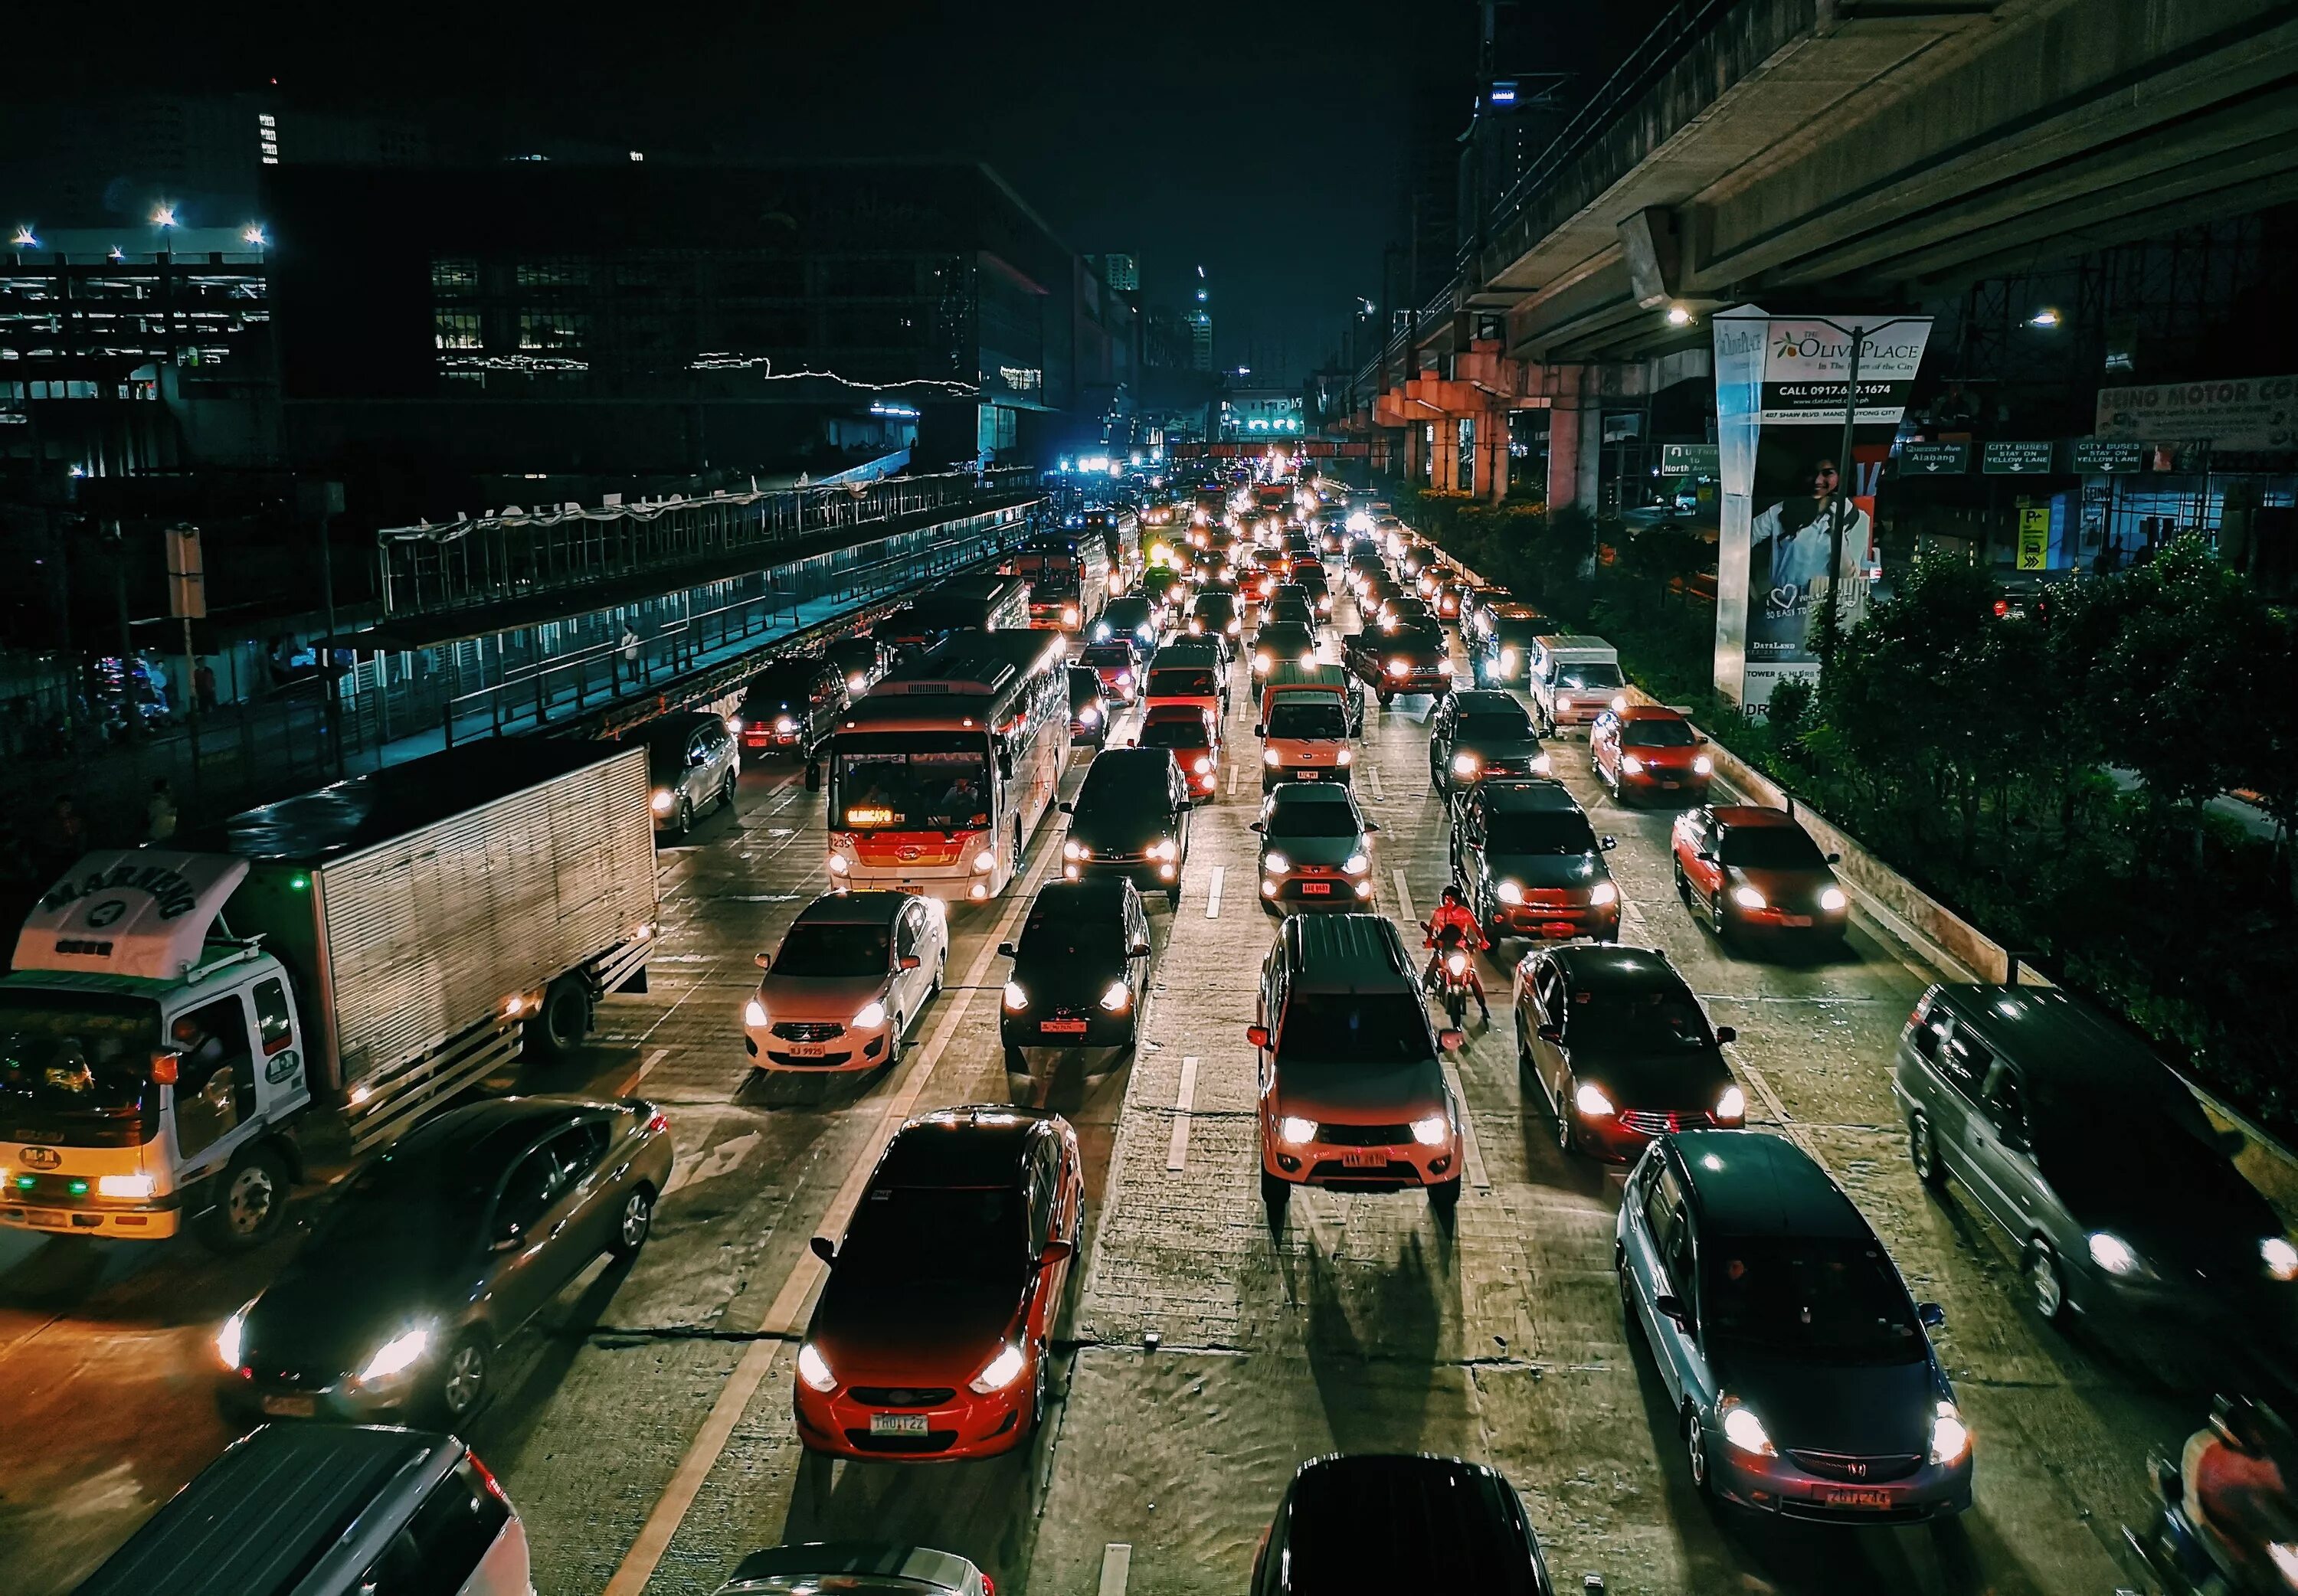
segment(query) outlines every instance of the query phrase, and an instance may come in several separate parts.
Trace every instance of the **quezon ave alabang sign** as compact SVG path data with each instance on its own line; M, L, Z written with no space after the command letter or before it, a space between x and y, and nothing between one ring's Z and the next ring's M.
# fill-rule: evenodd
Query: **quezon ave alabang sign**
M2264 451L2298 450L2298 374L2146 386L2105 387L2098 391L2094 431L2097 437L2161 442L2205 442L2219 451Z

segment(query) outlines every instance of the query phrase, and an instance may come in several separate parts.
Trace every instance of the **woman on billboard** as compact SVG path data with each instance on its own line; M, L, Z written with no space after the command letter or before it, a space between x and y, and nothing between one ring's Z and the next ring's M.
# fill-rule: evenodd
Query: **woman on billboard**
M1749 602L1747 655L1750 661L1803 664L1818 658L1809 628L1826 605L1832 526L1839 502L1845 516L1837 576L1843 583L1837 622L1845 629L1856 622L1864 595L1864 582L1849 580L1864 568L1871 533L1870 517L1854 500L1836 498L1840 486L1838 462L1831 452L1814 460L1802 478L1802 492L1781 498L1753 517L1750 529Z

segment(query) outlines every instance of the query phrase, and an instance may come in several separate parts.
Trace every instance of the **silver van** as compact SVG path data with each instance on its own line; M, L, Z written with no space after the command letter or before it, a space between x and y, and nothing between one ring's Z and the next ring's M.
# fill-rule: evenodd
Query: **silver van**
M2190 1089L2137 1039L2077 998L2055 988L1934 984L1916 1006L1896 1049L1893 1082L1915 1172L1936 1191L1958 1184L1972 1205L2003 1228L2020 1253L2026 1295L2045 1319L2091 1319L2140 1352L2201 1344L2288 1348L2298 1300L2298 1250L2266 1200L2239 1174L2229 1157L2243 1137L2214 1130Z
M450 1435L394 1427L308 1424L262 1426L230 1447L155 1514L82 1585L76 1596L183 1596L227 1591L235 1596L360 1596L365 1592L417 1591L456 1596L533 1596L528 1547L523 1523L494 1478L462 1441Z
M1587 725L1618 702L1624 705L1624 681L1614 647L1601 638L1582 633L1538 637L1531 641L1527 682L1535 720L1543 736L1553 736L1567 725Z

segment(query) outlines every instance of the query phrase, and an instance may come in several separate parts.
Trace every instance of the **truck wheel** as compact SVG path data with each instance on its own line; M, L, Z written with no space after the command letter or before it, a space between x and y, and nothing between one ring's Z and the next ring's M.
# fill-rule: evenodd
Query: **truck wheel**
M202 1239L211 1250L227 1253L249 1250L269 1239L284 1224L290 1186L289 1171L277 1151L260 1143L236 1154L220 1178L214 1207L202 1221Z
M592 1017L590 994L578 975L563 975L547 988L536 1016L529 1023L529 1037L533 1054L545 1063L555 1065L568 1063L587 1035Z

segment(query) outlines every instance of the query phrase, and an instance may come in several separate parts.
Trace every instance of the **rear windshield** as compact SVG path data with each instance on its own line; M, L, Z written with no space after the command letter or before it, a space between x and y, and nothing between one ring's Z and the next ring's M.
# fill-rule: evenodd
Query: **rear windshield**
M1234 596L1228 592L1207 592L1200 596L1193 612L1200 617L1225 621L1232 616L1235 611Z
M1280 1059L1323 1063L1391 1063L1428 1060L1433 1054L1427 1021L1418 997L1409 993L1345 995L1301 994L1287 1005L1277 1047Z
M1797 828L1781 826L1728 828L1723 840L1721 859L1725 865L1769 870L1815 869L1824 867L1824 857L1807 834Z
M1529 718L1521 707L1512 706L1507 710L1482 711L1462 717L1457 734L1461 740L1471 742L1492 742L1531 740L1533 733Z
M1617 688L1624 684L1617 664L1601 662L1560 663L1557 668L1556 682L1558 687L1568 690L1589 690Z
M1876 1364L1915 1362L1925 1355L1926 1344L1911 1299L1877 1243L1837 1237L1723 1237L1703 1242L1699 1311L1705 1335L1772 1355Z
M1670 748L1691 746L1698 740L1689 723L1678 720L1639 720L1625 723L1621 726L1619 740L1624 747Z
M771 966L772 974L804 978L835 978L884 974L889 968L889 930L884 925L800 922L790 927Z
M1218 688L1214 672L1208 667L1169 667L1153 669L1149 674L1146 691L1152 697L1212 698L1218 694Z
M1088 906L1068 899L1034 904L1016 947L1021 958L1108 957L1121 952L1123 926L1113 897L1104 906Z
M837 1258L839 1273L906 1283L924 1279L968 1280L996 1276L1021 1268L1027 1245L1021 1194L1009 1187L971 1188L890 1187L871 1190L856 1210Z
M1128 667L1133 662L1131 650L1127 645L1120 643L1102 643L1089 646L1081 652L1080 658L1083 663L1095 666Z
M1341 739L1347 736L1346 713L1338 701L1321 694L1290 693L1280 695L1268 717L1266 736L1272 738L1306 739Z
M1145 726L1139 740L1140 746L1150 748L1199 748L1211 746L1210 732L1202 720L1172 719L1153 723Z
M1488 823L1488 851L1502 855L1584 855L1596 851L1596 840L1585 815L1575 810L1500 812L1491 815Z

